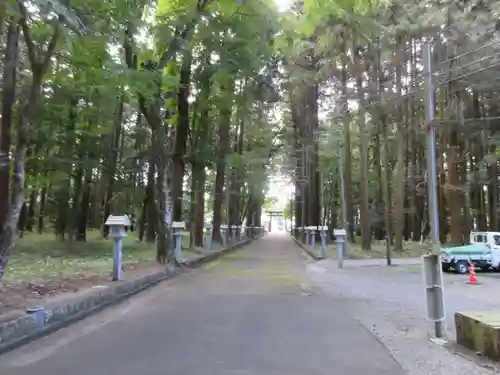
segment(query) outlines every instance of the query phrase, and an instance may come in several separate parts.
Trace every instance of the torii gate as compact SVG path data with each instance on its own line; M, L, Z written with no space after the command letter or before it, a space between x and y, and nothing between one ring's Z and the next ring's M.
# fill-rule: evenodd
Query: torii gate
M268 231L271 232L272 226L272 221L273 217L282 217L284 213L284 210L274 209L268 209L270 210L266 210L266 214L269 215L270 219L269 220L269 224Z

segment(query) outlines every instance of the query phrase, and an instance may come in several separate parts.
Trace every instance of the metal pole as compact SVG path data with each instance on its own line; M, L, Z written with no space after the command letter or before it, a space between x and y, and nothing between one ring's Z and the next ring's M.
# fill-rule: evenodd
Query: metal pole
M440 248L439 235L439 225L437 191L437 175L436 142L435 105L433 80L432 69L432 59L431 44L426 41L423 47L423 57L425 80L425 97L426 123L428 130L427 160L428 164L427 167L428 171L427 176L429 215L431 230L431 238L432 242L431 249L432 253L424 258L423 271L427 281L426 289L429 319L433 322L434 333L436 337L440 338L445 335L445 319L443 289L443 278L439 255Z

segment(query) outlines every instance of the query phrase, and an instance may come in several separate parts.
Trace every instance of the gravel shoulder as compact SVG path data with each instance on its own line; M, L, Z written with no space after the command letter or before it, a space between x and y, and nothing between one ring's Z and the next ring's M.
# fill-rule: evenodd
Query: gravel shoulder
M500 372L500 367L473 354L455 350L454 312L461 310L491 310L500 308L500 302L492 297L500 286L500 278L479 275L481 285L473 286L465 284L467 276L451 274L445 274L445 306L447 313L447 331L450 344L443 346L428 341L430 326L426 320L426 310L422 277L420 267L415 260L406 262L396 267L391 267L352 261L342 270L337 269L335 261L327 260L309 264L307 271L309 275L321 288L332 295L343 299L345 306L358 321L375 334L390 351L394 357L409 374L419 375L428 374L463 374L488 375Z

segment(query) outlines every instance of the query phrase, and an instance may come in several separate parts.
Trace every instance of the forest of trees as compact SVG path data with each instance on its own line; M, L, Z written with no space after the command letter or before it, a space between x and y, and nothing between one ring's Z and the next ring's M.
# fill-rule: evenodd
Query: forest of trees
M346 12L339 10L345 3L315 0L296 7L285 23L295 47L284 59L286 85L288 144L287 170L295 177L295 221L297 227L326 224L329 228L346 227L350 242L359 241L363 250L370 250L372 238L383 239L387 237L396 251L403 251L404 241L419 241L429 234L427 194L427 132L429 125L437 128L437 167L440 240L442 244L462 244L468 242L470 230L500 230L497 149L500 114L497 99L499 40L499 4L486 1L419 2L411 5L394 1L377 5L356 3ZM426 41L432 44L432 59L434 121L426 124L426 95L423 67L423 46ZM307 37L300 35L300 24L307 30ZM344 197L340 196L342 178L345 188ZM342 197L345 203L345 212L342 216Z
M497 28L500 5L492 1L420 1L416 3L360 1L310 0L295 3L286 11L279 12L275 0L0 0L1 108L0 147L0 279L18 234L52 232L62 240L85 241L88 229L100 230L106 236L105 218L110 214L132 213L137 219L139 239L157 243L157 260L163 263L172 259L171 230L163 217L170 204L174 221L186 221L193 245L202 247L204 222L213 221L213 240L221 242L221 224L259 226L268 180L278 170L289 175L295 183L294 212L296 226L321 225L342 226L340 182L344 180L345 221L351 242L360 240L363 249L369 250L372 238L389 236L396 250L402 250L405 240L419 240L428 230L426 194L426 127L438 126L438 159L441 242L463 243L471 229L500 229L496 128L500 125L500 106L496 103L499 49ZM436 124L426 124L422 67L422 42L432 41L436 86Z

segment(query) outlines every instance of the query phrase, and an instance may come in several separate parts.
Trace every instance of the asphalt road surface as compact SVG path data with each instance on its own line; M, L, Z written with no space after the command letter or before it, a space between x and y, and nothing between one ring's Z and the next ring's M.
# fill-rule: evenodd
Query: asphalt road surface
M7 375L264 375L401 375L405 373L374 336L352 318L342 306L342 300L327 294L317 288L306 276L305 263L309 261L291 239L282 234L271 234L219 260L163 283L124 302L78 323L0 357L0 375Z

